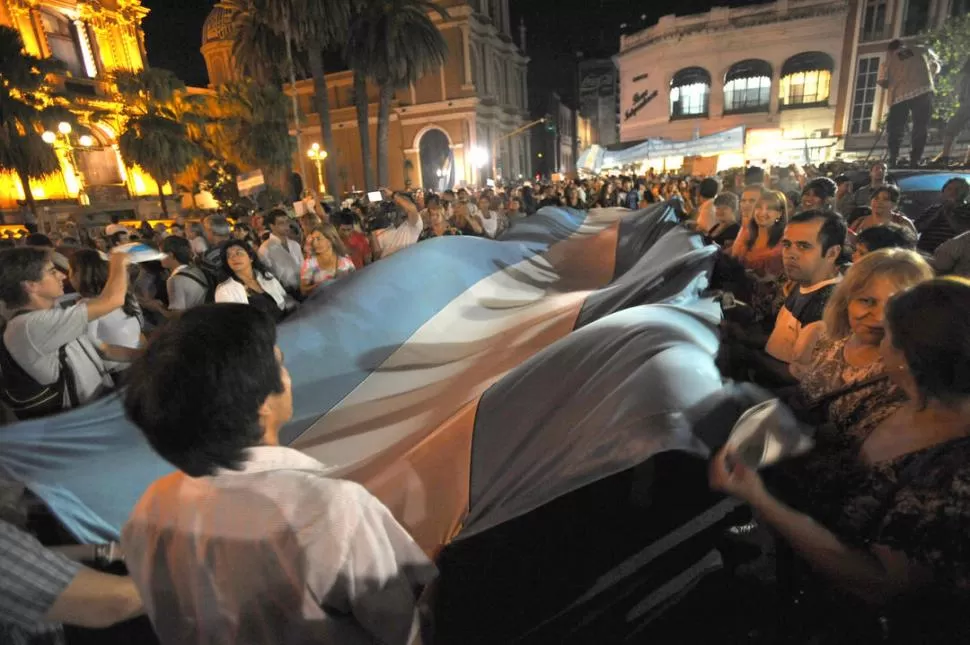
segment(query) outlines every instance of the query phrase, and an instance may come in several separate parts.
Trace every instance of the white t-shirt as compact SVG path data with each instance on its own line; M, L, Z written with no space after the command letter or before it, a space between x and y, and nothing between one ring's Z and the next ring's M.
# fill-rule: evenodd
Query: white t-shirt
M379 243L382 251L382 257L385 258L402 249L417 243L423 230L423 222L419 216L414 224L411 223L410 218L395 228L382 229L375 232L375 236Z
M476 211L475 215L484 228L486 235L490 238L494 238L498 230L499 223L497 214L493 211L489 211L490 218L486 218L484 213L480 211Z

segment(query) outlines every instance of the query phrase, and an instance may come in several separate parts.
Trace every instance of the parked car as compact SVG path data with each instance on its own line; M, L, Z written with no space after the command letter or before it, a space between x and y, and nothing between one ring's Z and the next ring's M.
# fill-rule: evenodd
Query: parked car
M915 221L923 215L928 207L941 203L941 192L945 183L955 177L960 177L970 182L970 172L964 171L955 172L944 170L900 170L890 172L902 193L899 208L906 216Z

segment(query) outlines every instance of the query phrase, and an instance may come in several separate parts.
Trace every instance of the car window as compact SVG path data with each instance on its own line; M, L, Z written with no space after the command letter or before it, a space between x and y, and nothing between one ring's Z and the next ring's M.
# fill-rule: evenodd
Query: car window
M940 192L946 182L955 177L962 177L970 182L970 174L958 173L927 173L908 176L898 180L898 186L902 192Z

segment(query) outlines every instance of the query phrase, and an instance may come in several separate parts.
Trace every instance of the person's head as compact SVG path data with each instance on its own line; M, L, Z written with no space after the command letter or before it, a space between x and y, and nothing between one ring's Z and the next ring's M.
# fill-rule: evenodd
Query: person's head
M348 252L336 229L330 225L322 225L313 229L307 237L306 246L307 253L316 256L329 256L334 253L337 256L349 256Z
M166 257L162 259L162 265L166 268L172 270L180 266L192 264L193 255L190 243L186 239L172 235L163 240L160 246L160 251L166 254Z
M890 185L885 185L878 188L872 195L870 205L873 214L878 219L889 220L899 201L900 197L900 191L896 186Z
M738 216L739 201L736 195L728 191L717 196L714 201L715 215L718 222L722 224L732 224L737 222Z
M910 229L901 226L897 224L890 223L871 227L864 230L857 235L855 248L852 258L852 262L857 262L866 255L877 250L888 248L895 248L907 250L916 250L917 239Z
M457 193L457 197L458 201L464 203L468 201L469 195L468 191L464 188L460 188Z
M871 185L879 185L884 182L888 171L888 165L882 161L878 161L871 166L869 176Z
M779 191L764 190L761 195L756 205L754 213L748 225L747 245L749 250L753 247L761 231L766 231L768 238L768 246L774 248L781 240L788 221L788 204L784 194Z
M964 407L970 395L970 282L962 278L948 277L928 281L897 294L890 300L886 314L886 334L880 349L887 373L914 400L925 406L933 402L952 408Z
M947 181L942 188L942 200L945 205L951 206L965 202L970 196L970 184L964 178L958 177L954 177Z
M846 174L840 174L834 179L837 187L837 191L836 193L837 197L841 197L848 193L853 192L854 186L854 182L850 176Z
M125 412L158 454L181 471L193 477L212 475L220 469L240 470L245 461L247 450L258 445L277 445L279 429L293 416L291 381L276 343L276 328L271 319L256 308L240 304L211 304L190 309L160 329L142 355L126 372L128 386L124 396ZM206 356L206 369L198 369L198 356Z
M152 229L154 233L159 236L164 236L167 232L165 224L159 222L159 223L155 224Z
M334 223L336 224L337 230L342 240L349 241L355 231L355 223L356 219L354 213L347 208L336 213L333 218Z
M746 226L753 216L758 202L764 190L761 185L749 185L744 188L739 203L739 207L742 225Z
M223 270L226 274L241 278L259 274L268 275L268 272L252 248L243 241L231 240L222 247L221 257Z
M173 223L170 228L171 235L176 237L185 238L186 234L185 227L182 225L177 223Z
M31 246L24 246L15 248L0 250L0 298L10 310L25 309L49 309L54 306L56 300L64 295L64 275L53 263L53 249Z
M511 197L508 202L508 209L507 209L509 213L518 213L522 211L522 206L521 199L517 197Z
M315 213L306 213L299 218L299 225L305 235L317 227L323 225L323 222L319 216Z
M283 240L287 240L289 233L289 218L286 212L281 209L272 209L266 214L265 221L266 226L271 233Z
M36 247L53 249L54 245L51 239L46 235L39 233L32 233L27 236L24 243L29 246L34 246Z
M782 239L784 264L787 277L791 280L802 285L811 285L835 277L845 243L847 228L844 218L836 212L821 210L812 210L795 215L789 222Z
M933 278L933 270L917 252L898 249L883 249L868 254L846 272L845 277L833 293L825 307L824 320L827 334L833 339L844 338L853 335L858 341L874 347L879 345L884 335L884 309L890 298L896 293L919 283Z
M833 206L837 188L836 183L832 180L826 177L818 177L809 182L805 187L802 192L800 200L802 210L830 210Z
M99 296L107 283L109 271L108 261L103 260L99 252L91 249L78 249L69 257L69 281L76 292L84 298L95 298ZM138 310L134 296L127 294L122 310L127 316L135 316Z
M478 197L477 204L478 208L482 213L487 214L491 209L491 203L488 197Z
M227 219L221 215L211 215L206 217L203 223L206 238L209 243L213 245L219 244L231 237L231 227Z
M199 222L192 222L188 224L186 230L188 240L193 240L200 237L204 239L205 233L203 225Z
M252 235L252 228L247 224L242 222L238 222L233 228L233 235L234 239L243 240L249 239Z
M720 183L716 178L708 177L700 182L699 193L702 199L714 199L717 195L720 189Z
M744 177L744 182L746 187L753 186L758 186L759 188L765 183L765 172L763 168L758 166L750 166L745 170Z
M112 224L117 225L121 222L121 218L120 214L114 213L109 216L109 219Z

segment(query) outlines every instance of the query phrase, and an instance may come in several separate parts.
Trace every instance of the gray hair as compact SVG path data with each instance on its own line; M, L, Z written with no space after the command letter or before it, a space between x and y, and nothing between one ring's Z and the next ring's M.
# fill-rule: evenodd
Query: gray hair
M227 219L221 215L211 215L206 218L209 230L213 235L221 237L229 237L231 234L231 228Z

